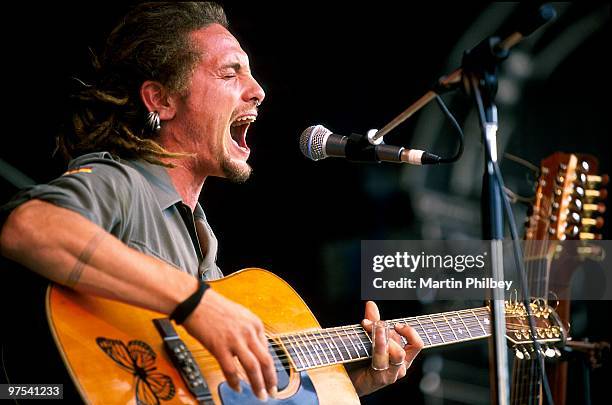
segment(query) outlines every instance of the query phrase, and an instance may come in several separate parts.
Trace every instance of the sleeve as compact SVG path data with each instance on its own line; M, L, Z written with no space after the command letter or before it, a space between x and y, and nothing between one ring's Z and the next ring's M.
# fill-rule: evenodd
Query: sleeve
M106 152L86 155L71 162L68 170L61 176L48 183L29 187L22 190L5 205L0 208L0 226L4 222L12 210L27 201L34 199L39 199L76 212L108 231L117 235L128 217L134 188L139 186L139 180L135 171L129 167L115 160Z

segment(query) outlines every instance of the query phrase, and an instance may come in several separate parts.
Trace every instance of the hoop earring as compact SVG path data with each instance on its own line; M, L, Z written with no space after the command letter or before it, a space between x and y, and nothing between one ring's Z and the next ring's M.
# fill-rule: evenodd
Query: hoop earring
M157 133L161 129L161 125L159 113L156 111L150 111L147 116L145 125L145 129L151 132L152 133Z

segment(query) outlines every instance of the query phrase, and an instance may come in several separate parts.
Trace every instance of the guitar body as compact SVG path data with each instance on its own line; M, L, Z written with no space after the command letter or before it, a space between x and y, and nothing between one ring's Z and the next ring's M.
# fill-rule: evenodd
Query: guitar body
M68 371L82 398L91 404L137 404L136 395L143 403L198 404L197 400L191 393L167 352L161 335L152 320L166 316L109 300L81 294L53 284L47 291L47 315L50 328ZM260 269L246 269L210 283L211 288L228 298L245 306L261 318L269 335L321 328L318 322L300 296L283 280L271 273ZM358 404L359 400L343 365L333 365L301 372L290 371L285 386L279 393L277 400L270 399L267 403ZM183 343L189 347L216 404L259 403L248 387L246 375L242 372L243 388L241 395L230 390L216 361L205 349L180 326L174 326ZM128 364L129 356L140 361L142 367L136 370Z

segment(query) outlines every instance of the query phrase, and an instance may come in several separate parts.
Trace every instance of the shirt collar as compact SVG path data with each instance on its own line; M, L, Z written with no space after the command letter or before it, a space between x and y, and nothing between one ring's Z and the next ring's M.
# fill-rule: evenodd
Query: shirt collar
M130 160L125 162L142 174L145 179L149 182L153 191L156 196L162 210L164 210L182 200L175 188L167 172L165 167L147 162L142 160Z

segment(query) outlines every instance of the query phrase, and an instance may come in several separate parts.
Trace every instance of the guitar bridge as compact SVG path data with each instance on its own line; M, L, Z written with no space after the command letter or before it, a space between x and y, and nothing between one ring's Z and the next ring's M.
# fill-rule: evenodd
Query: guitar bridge
M165 349L174 365L179 371L185 383L200 404L213 404L212 396L209 388L203 377L199 367L190 351L180 338L168 318L159 318L152 321L163 339Z

